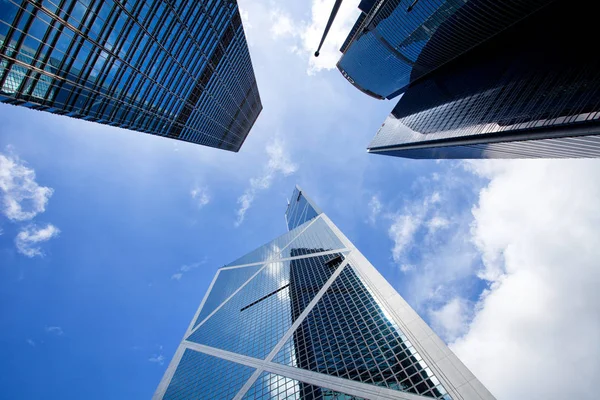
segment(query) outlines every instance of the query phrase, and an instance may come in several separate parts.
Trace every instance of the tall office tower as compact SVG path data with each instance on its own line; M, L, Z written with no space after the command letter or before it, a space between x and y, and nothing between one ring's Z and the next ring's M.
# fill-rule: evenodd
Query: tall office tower
M137 1L110 0L6 0L0 2L0 102L26 107L232 151L238 151L262 109L261 103L236 0L207 1L169 1L159 0Z
M153 399L293 399L314 400L337 399L436 399L453 400L495 399L486 389L315 204L297 186L286 212L288 232L219 270L181 342L155 394Z
M369 152L411 158L538 158L600 157L600 63L594 52L581 51L595 46L594 15L564 0L398 0L363 1L360 6L363 11L343 46L338 68L351 83L364 92L378 98L402 97L369 146Z

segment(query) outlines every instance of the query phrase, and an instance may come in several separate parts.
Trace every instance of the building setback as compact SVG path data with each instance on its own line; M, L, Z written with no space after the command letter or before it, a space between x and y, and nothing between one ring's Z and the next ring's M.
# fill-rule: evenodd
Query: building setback
M415 312L314 203L297 187L286 212L287 233L220 269L203 300L154 395L154 399L400 399L488 400L495 399Z
M402 96L367 149L372 153L412 158L571 158L600 156L600 63L594 52L581 50L595 47L594 16L563 0L509 0L501 2L490 0L363 0L359 7L363 11L343 46L338 68L345 78L361 91L380 99Z
M216 1L186 1L54 0L50 1L8 0L0 2L0 102L21 106L232 151L238 151L261 111L262 106L236 0Z

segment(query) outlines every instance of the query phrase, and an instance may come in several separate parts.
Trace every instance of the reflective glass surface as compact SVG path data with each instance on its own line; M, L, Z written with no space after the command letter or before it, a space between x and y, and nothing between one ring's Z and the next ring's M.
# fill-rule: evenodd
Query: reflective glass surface
M221 270L206 300L207 314L221 302L220 307L193 330L181 343L184 348L200 348L220 356L263 367L265 371L253 376L246 387L242 381L249 379L252 369L233 367L230 362L213 357L205 358L186 352L171 382L164 380L155 394L161 399L166 386L168 398L215 398L231 399L239 392L242 399L295 399L299 400L358 399L353 393L370 398L405 398L407 393L443 400L453 399L447 391L465 384L456 361L429 365L417 350L420 346L411 342L414 333L396 317L379 298L384 288L370 287L353 266L360 266L360 271L375 279L377 272L355 249L340 251L340 242L323 213L295 229L305 228L276 241L282 250L259 250L251 259L283 254L288 260L277 259L251 266ZM342 393L331 390L333 376L338 384L347 380ZM456 393L466 393L465 399L476 398L460 388ZM212 385L217 394L202 392ZM239 391L242 385L248 389L244 394ZM431 368L441 372L436 377ZM171 379L168 372L164 379Z
M275 374L264 372L256 381L242 399L247 400L255 399L264 400L278 399L277 400L358 400L363 400L362 398L353 396L302 382L294 379Z
M326 221L321 218L317 218L304 232L293 240L280 254L282 258L293 257L301 255L298 249L304 249L308 255L318 252L336 250L345 248L345 246L337 236L333 233Z
M450 399L449 395L411 343L351 267L348 264L296 330L291 338L273 360L275 362L343 378L440 399Z
M262 359L266 357L315 295L343 260L340 254L320 256L270 263L256 276L195 331L186 340ZM306 253L306 249L298 249L299 252Z
M289 202L288 207L285 214L288 230L293 229L302 224L314 218L321 213L321 210L303 193L299 187L296 187Z
M341 50L343 54L338 64L339 69L348 81L364 92L374 97L383 98L393 98L402 92L409 84L502 31L530 13L551 2L551 0L512 0L499 3L493 0L421 0L417 2L413 0L384 0L360 17Z
M342 249L346 247L332 231L324 220L320 219L314 220L310 220L272 241L245 255L228 265L231 266L271 261L276 259L293 257L301 255L293 249L307 249L307 254Z
M230 296L255 274L263 265L258 265L256 266L242 267L229 270L220 270L218 276L194 325L196 326Z
M186 349L163 398L167 400L204 400L213 399L217 400L232 399L256 369L191 350Z
M413 84L406 91L369 146L371 152L415 158L557 158L600 157L600 142L598 125L600 121L600 62L594 53L580 50L593 47L595 39L595 15L583 15L576 8L564 7L564 2L555 2L518 23L468 53L437 70L429 77ZM572 46L556 46L556 43L578 43Z
M238 8L235 1L165 1L158 0L119 2L112 0L48 0L41 2L13 0L0 2L0 101L55 113L234 151L239 149L262 108Z
M290 241L303 231L310 223L309 221L289 231L270 242L237 259L227 266L231 266L249 264L259 262L265 262L279 258L281 250L290 243Z

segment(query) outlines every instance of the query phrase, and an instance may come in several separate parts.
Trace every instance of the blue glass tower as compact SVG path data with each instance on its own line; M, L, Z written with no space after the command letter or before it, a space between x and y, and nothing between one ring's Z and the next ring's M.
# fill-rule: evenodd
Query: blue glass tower
M172 360L155 394L154 399L403 399L407 400L430 399L490 400L494 398L364 257L298 186L294 191L286 212L288 232L219 270Z
M342 54L337 66L346 79L360 90L376 98L393 98L399 95L413 82L425 76L451 60L465 53L534 12L553 0L511 0L500 3L491 0L362 0L358 6L362 12L340 50Z
M364 92L380 99L402 96L368 148L371 153L413 158L568 158L600 156L600 64L594 53L580 50L594 46L595 16L562 0L512 0L500 2L489 0L384 0L361 2L362 13L343 46L338 68L353 85Z
M261 103L236 0L218 1L161 1L74 0L54 1L9 0L0 2L0 102L26 107L232 151L238 151L262 109Z

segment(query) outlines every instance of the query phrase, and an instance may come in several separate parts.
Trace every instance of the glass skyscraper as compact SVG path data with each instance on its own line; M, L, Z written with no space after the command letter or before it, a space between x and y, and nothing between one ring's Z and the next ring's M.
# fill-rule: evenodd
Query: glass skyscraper
M6 0L0 2L0 102L21 106L232 151L238 151L262 109L256 82L236 0L169 1L159 0L137 1L102 0Z
M214 279L155 393L154 399L395 399L416 400L420 399L469 400L494 398L427 325L302 190L296 187L286 212L287 233L220 269Z
M362 13L343 46L338 68L351 83L363 92L380 99L402 96L369 146L369 152L411 158L563 158L600 156L600 63L594 52L582 51L595 45L595 16L563 0L511 0L500 2L492 0L363 0L360 6Z

